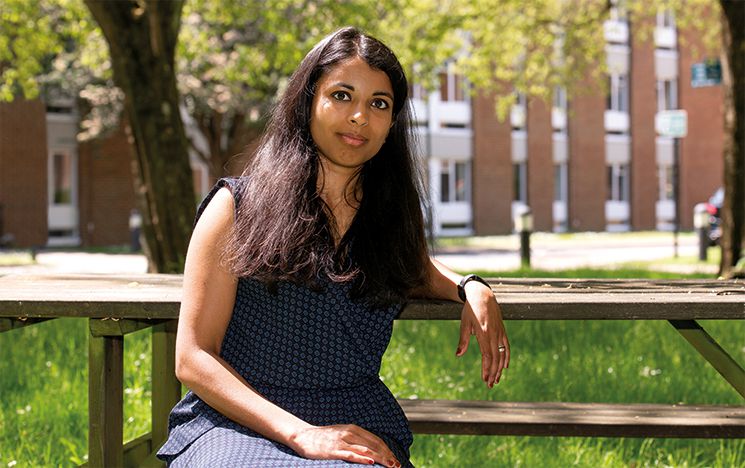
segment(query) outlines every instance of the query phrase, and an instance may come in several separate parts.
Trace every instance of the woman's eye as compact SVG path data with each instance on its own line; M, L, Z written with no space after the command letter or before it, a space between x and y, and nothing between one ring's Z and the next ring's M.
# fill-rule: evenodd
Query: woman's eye
M348 93L347 93L343 91L336 91L331 94L331 96L335 99L341 101L347 101L351 100L351 98Z
M376 99L372 102L372 106L377 108L380 109L388 109L390 104L386 101L382 99Z

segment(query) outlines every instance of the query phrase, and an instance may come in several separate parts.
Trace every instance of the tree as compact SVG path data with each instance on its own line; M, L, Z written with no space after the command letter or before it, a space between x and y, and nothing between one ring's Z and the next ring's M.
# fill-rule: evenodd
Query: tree
M725 120L724 173L724 204L722 208L722 229L720 275L728 277L743 273L736 271L735 266L743 256L745 240L745 58L745 2L733 0L720 0L723 44L722 62L723 82L725 93L725 104L724 108Z
M84 0L106 38L109 47L114 81L124 94L124 109L135 158L136 193L143 216L143 226L151 269L161 272L179 272L183 265L194 213L194 191L188 157L188 147L179 110L179 99L175 76L175 57L183 0L162 1L152 0L109 2Z
M415 80L433 88L440 65L455 58L457 67L480 92L497 94L498 114L505 116L517 92L547 98L558 84L574 95L593 83L595 92L604 80L604 48L603 23L613 2L602 0L545 0L529 2L514 0L403 0L334 2L330 0L275 0L268 9L262 0L235 0L219 2L137 0L114 2L84 0L108 41L113 82L123 91L124 107L138 165L137 191L144 216L151 262L157 271L180 270L190 225L194 197L190 190L187 150L189 146L207 162L213 176L222 175L228 159L242 150L246 140L262 131L265 117L285 79L311 45L323 35L343 24L356 24L392 44ZM4 0L4 23L0 35L0 94L6 100L20 93L33 96L39 75L49 77L59 70L56 83L75 83L98 111L98 117L87 120L90 137L116 120L104 117L116 111L117 96L100 90L112 80L104 57L95 55L96 28L86 22L78 0L41 0L36 9L23 0ZM667 7L674 11L678 24L715 37L721 16L727 127L724 227L722 273L728 273L741 256L745 216L743 160L745 113L743 106L743 2L732 0L629 0L625 3L633 21ZM178 110L181 102L199 131L186 137ZM89 60L70 58L78 50L87 52ZM87 74L76 71L83 66L95 70Z

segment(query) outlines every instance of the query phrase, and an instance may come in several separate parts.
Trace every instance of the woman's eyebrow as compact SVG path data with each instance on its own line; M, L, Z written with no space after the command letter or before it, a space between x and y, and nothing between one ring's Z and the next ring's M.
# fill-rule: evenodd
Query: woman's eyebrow
M384 91L377 91L373 93L373 96L385 96L393 100L394 98L392 94L388 92ZM351 91L355 91L355 87L351 85L343 82L338 82L333 85L335 86L342 87L350 90Z

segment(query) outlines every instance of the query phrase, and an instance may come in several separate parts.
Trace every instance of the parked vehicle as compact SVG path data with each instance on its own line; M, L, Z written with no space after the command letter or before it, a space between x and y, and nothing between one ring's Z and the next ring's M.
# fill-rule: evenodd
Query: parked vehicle
M708 234L710 245L719 245L720 239L722 234L721 225L721 210L724 198L724 189L720 187L714 193L705 204L707 211L709 214L709 234Z

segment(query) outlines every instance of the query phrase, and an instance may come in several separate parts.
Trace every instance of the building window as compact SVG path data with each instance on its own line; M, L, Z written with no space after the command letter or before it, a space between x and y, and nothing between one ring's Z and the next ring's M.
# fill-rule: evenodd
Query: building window
M440 73L440 84L441 100L447 102L459 102L468 101L468 84L464 76L455 73L454 65L452 62L447 64L447 73Z
M440 166L440 203L468 202L470 197L470 162L464 161L442 160Z
M673 172L673 165L663 165L658 167L659 195L659 201L671 201L674 199Z
M568 198L568 167L567 163L554 164L554 201L566 202Z
M656 26L660 28L675 28L675 23L673 11L669 9L662 9L658 11L657 16Z
M527 203L527 162L513 163L513 185L514 191L513 196L513 200L528 204Z
M68 205L72 203L72 179L73 163L71 155L66 152L53 153L53 184L52 203L55 205Z
M608 181L607 199L610 201L628 202L630 198L629 195L629 168L628 164L614 164L608 166Z
M611 7L609 12L610 20L614 21L625 22L627 21L627 17L626 0L610 0Z
M670 80L657 80L657 105L658 111L673 110L678 108L677 101L677 80L674 79Z
M567 96L566 89L559 86L555 86L553 94L553 107L559 109L566 111L567 109Z
M421 84L411 83L409 91L409 97L414 100L426 100L427 98L426 90L424 88Z
M515 100L514 105L512 105L510 118L513 131L516 130L523 130L525 127L527 112L526 113L527 105L527 100L525 94L518 92L514 92Z
M623 112L628 112L629 108L629 88L628 75L624 74L611 74L609 77L609 91L607 103L607 109L609 110Z

